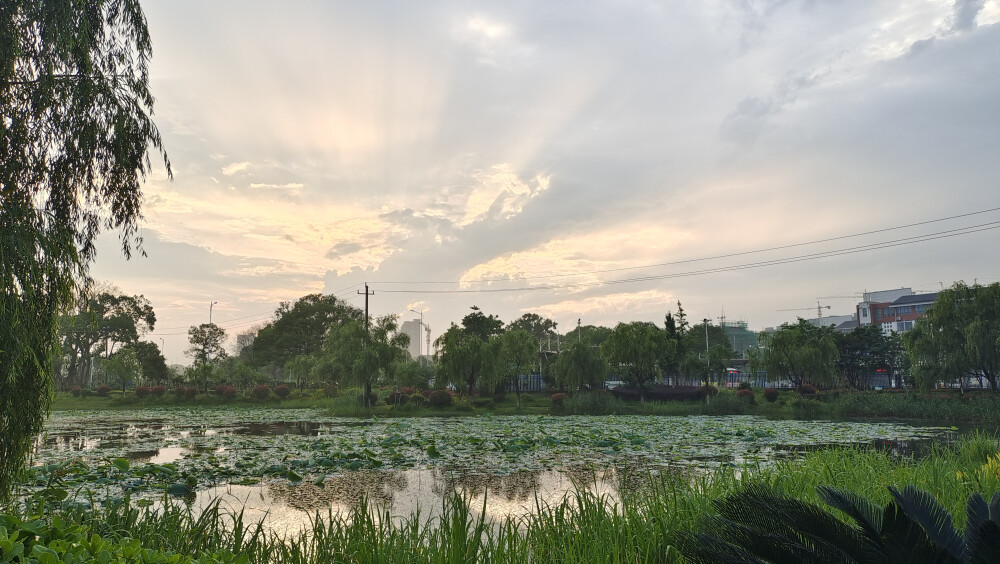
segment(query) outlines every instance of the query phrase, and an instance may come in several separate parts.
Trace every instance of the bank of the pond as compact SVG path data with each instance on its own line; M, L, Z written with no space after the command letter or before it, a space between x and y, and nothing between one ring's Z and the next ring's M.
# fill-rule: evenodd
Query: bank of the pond
M916 460L868 448L846 447L824 449L766 467L719 467L708 473L659 473L646 489L612 503L606 498L583 491L556 505L542 506L533 514L488 523L476 507L459 498L448 498L439 517L429 521L416 514L399 521L383 517L364 503L341 515L318 515L303 533L278 535L214 504L198 515L176 502L158 510L119 503L94 510L54 508L59 504L30 503L8 508L0 520L0 560L19 554L32 555L41 562L70 555L78 561L193 562L591 562L683 562L675 547L679 533L691 530L714 511L711 501L745 489L752 484L765 484L796 499L818 503L816 486L825 485L850 490L884 506L890 499L887 486L914 485L933 494L951 514L959 528L965 521L965 503L975 491L988 496L1000 488L1000 458L996 436L975 433Z
M109 392L108 396L76 397L68 393L56 393L52 407L54 411L83 410L110 410L126 408L193 407L266 407L283 409L316 408L336 417L404 417L439 416L572 414L580 415L756 415L774 419L827 419L852 418L948 421L973 423L990 429L1000 428L1000 395L986 391L964 392L953 390L930 392L894 390L866 391L837 390L804 397L791 390L782 390L769 402L762 390L756 389L752 397L739 397L733 390L724 390L705 401L635 402L623 401L606 392L588 392L570 395L554 404L549 393L522 393L520 408L512 393L503 398L488 398L455 396L449 406L434 407L416 402L390 405L382 401L367 409L358 402L358 390L347 390L334 397L326 397L320 392L294 391L285 399L272 395L262 401L241 397L227 399L214 393L198 394L190 397L168 394L161 397L138 398L131 392L122 397L120 390Z

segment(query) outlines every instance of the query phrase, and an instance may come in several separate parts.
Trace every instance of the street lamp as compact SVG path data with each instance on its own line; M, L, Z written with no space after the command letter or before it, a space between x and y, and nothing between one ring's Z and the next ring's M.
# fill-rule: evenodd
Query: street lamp
M208 394L208 377L211 370L211 344L208 342L206 342L206 357L208 373L206 373L205 378L205 393ZM211 331L212 319L212 314L213 306L219 302L213 300L210 304L209 325L208 331Z
M409 311L420 314L417 339L418 358L422 367L423 364L423 358L422 360L420 341L423 334L423 310L418 311L411 308Z
M705 329L706 347L706 360L707 378L710 377L710 364L709 349L708 326L710 320L704 317L703 321Z

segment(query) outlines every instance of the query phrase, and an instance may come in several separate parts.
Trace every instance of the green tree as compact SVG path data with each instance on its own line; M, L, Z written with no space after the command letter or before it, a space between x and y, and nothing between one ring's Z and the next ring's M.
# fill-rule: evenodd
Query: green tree
M276 310L272 321L259 331L250 344L243 347L250 350L250 357L256 366L272 365L280 368L297 356L313 354L321 350L331 326L351 320L362 320L363 314L359 309L339 300L334 295L310 294L300 298L293 304L283 301Z
M470 337L477 337L483 341L488 341L490 337L501 335L504 330L504 325L501 319L494 315L487 316L476 306L471 306L472 312L466 315L461 322L464 333Z
M483 349L486 344L479 336L469 335L461 328L453 324L436 342L438 350L437 356L440 366L441 378L436 379L436 387L443 388L449 383L454 384L461 392L472 393L478 389L480 377L484 368L490 368L488 363L484 363Z
M506 381L511 384L515 392L517 410L521 408L521 396L520 377L528 367L534 365L538 355L538 341L524 329L513 329L506 332L499 338L501 343L499 360L498 364L502 371Z
M119 351L113 355L100 360L100 365L105 374L106 381L109 383L116 383L120 386L124 397L128 382L132 381L142 375L142 367L133 349L126 348Z
M582 325L568 332L561 338L565 345L580 341L587 345L599 347L610 335L612 330L608 327L591 325Z
M159 348L156 344L148 341L138 341L126 347L133 351L141 367L142 378L146 381L152 383L161 384L167 380L168 376L168 371L165 358Z
M924 387L932 387L936 381L952 381L957 378L983 376L994 392L998 391L997 377L1000 372L1000 282L986 286L978 285L969 286L961 282L939 293L924 317L918 321L913 329L902 336L912 364L912 370L918 384Z
M188 334L191 347L185 353L194 360L193 368L196 374L200 375L200 379L203 384L205 393L208 393L209 382L212 372L212 361L225 358L226 352L223 345L227 337L225 330L213 323L208 323L190 327Z
M141 217L141 183L151 170L148 151L162 147L160 135L151 119L153 98L149 90L148 67L152 47L139 0L39 1L0 2L0 240L0 352L0 500L8 499L15 476L23 467L35 436L41 429L51 398L53 354L57 346L58 315L71 307L76 284L86 279L98 232L106 228L118 229L126 258L141 241L136 235ZM169 175L169 162L161 151Z
M645 322L632 322L630 323L619 323L612 331L609 337L601 346L601 350L611 370L620 373L629 384L638 387L641 402L645 402L646 386L659 376L659 363L666 355L665 350L672 354L676 346L666 338L666 333L653 324Z
M391 382L393 365L408 357L409 336L398 331L396 316L388 315L375 319L366 333L363 321L352 319L332 327L324 345L325 365L328 369L347 376L363 388L363 399L365 407L371 407L370 400L373 385L381 379Z
M838 370L848 386L858 389L862 387L866 377L877 370L885 367L885 363L882 359L882 351L887 347L886 338L883 334L880 327L876 325L866 325L855 328L851 332L834 334L838 350Z
M517 329L521 329L527 332L534 338L536 342L545 342L551 340L557 336L557 323L548 318L546 318L534 313L526 313L506 326L507 332Z
M769 375L779 379L784 378L789 380L796 386L806 383L817 384L832 384L836 378L836 364L838 356L834 333L832 327L817 327L800 318L795 325L784 324L773 333L762 333L763 364Z
M571 392L600 385L604 380L608 366L600 354L600 348L590 346L581 341L575 341L567 349L560 352L552 368L558 386Z
M678 344L678 349L682 351L684 356L677 355L681 372L688 376L699 376L708 381L720 379L734 353L731 347L731 342L724 329L708 322L704 322L687 328ZM713 373L717 378L712 378Z

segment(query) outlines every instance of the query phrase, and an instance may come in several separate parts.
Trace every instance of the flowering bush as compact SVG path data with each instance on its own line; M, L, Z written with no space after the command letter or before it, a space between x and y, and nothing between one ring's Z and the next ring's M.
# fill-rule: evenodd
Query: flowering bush
M166 390L165 386L159 385L151 388L151 394L155 397L161 397L165 394Z
M151 391L150 387L144 386L140 386L136 388L135 394L139 398L144 398L150 395Z
M267 385L259 385L254 387L251 393L252 397L259 400L267 399L270 394L271 390Z
M739 389L736 394L740 400L750 404L755 404L755 392L751 389Z
M771 403L775 402L777 400L779 393L776 388L768 388L764 390L764 396L767 401Z
M803 383L796 389L800 396L814 397L817 393L817 388L811 384Z
M111 391L112 389L110 386L106 385L101 385L97 390L97 395L101 397L107 397Z
M289 387L285 385L277 385L273 390L274 394L282 398L286 398L290 395L291 391Z
M71 389L71 394L75 397L80 397L82 392L82 389L79 385Z
M224 399L228 400L232 399L236 397L236 390L234 387L222 384L219 384L215 389L216 395Z
M194 399L197 394L198 390L194 387L187 387L185 388L184 389L184 394L185 398L190 399Z

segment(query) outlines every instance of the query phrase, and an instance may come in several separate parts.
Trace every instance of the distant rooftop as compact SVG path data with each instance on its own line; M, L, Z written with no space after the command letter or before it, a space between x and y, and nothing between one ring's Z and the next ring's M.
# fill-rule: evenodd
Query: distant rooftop
M937 293L929 293L927 294L918 294L902 296L892 302L892 306L910 305L919 304L929 304L934 302L937 296Z

